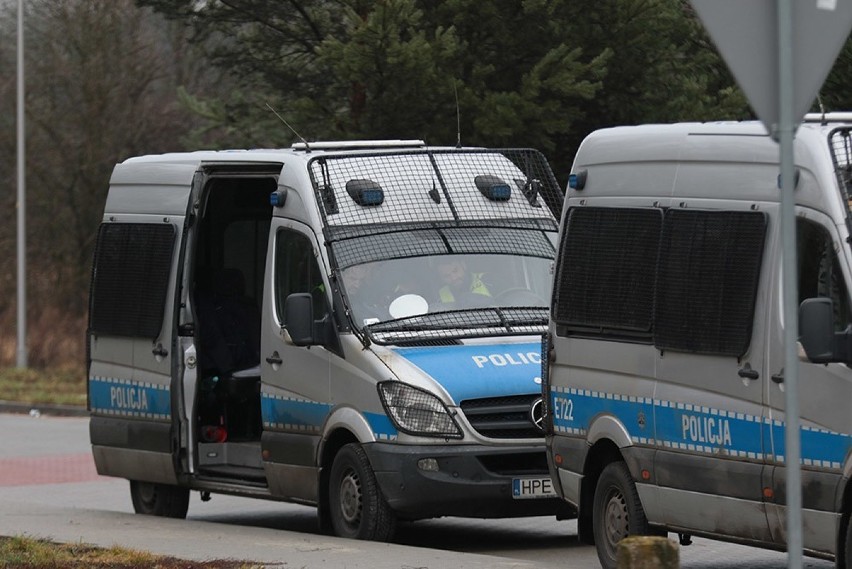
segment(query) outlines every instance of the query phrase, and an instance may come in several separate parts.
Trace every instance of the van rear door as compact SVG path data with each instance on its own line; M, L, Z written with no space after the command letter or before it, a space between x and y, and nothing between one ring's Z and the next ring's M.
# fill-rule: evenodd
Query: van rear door
M170 164L131 160L116 166L112 176L103 221L98 233L90 293L88 341L88 406L91 414L90 435L98 474L169 484L178 482L174 454L179 436L173 416L180 408L179 391L173 388L172 378L179 377L182 364L177 347L175 330L176 284L182 272L179 268L180 249L190 193L197 165L192 163Z

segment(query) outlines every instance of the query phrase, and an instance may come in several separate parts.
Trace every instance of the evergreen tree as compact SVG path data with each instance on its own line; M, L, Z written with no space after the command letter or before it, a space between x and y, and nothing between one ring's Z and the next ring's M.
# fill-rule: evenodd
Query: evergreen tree
M494 146L533 146L549 154L560 172L566 174L577 145L592 129L615 125L670 121L750 118L750 110L686 0L601 0L592 4L562 0L442 0L291 0L282 3L269 0L136 0L192 26L197 38L216 38L213 61L238 76L240 86L227 100L212 100L203 93L186 93L185 100L216 124L228 128L221 145L270 146L289 144L296 136L269 111L271 105L307 139L350 138L422 138L433 144L455 144L460 133L462 144Z
M457 113L464 145L527 145L556 152L555 136L571 133L572 124L600 89L608 53L590 54L569 42L564 23L556 19L563 2L512 0L495 3L455 0L440 3L411 0L360 1L356 0L293 0L284 4L262 0L233 0L207 3L137 0L191 24L199 37L222 37L214 54L217 64L226 66L241 78L244 87L228 101L209 102L199 93L193 100L198 107L215 110L215 120L230 123L246 145L286 144L295 137L267 109L267 104L277 109L305 138L423 138L433 144L454 144L457 139Z

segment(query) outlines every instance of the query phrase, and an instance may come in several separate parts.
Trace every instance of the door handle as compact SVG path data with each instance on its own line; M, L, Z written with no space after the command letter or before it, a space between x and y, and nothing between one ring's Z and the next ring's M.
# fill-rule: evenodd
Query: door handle
M283 361L280 357L277 352L275 352L270 356L265 358L266 362L273 365L280 365L284 362Z
M168 355L168 351L163 347L161 343L158 343L156 347L152 349L152 354L155 356L163 357L164 358Z
M738 375L742 378L751 380L755 380L759 379L759 372L751 367L747 362L742 368L738 370Z
M780 385L780 384L784 383L784 372L782 367L782 370L781 370L776 374L771 375L771 380L775 383Z

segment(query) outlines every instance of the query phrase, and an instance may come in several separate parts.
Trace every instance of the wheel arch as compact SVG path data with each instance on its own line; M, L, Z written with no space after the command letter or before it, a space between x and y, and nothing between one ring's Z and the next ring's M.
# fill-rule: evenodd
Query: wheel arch
M624 460L619 447L611 438L603 437L597 437L596 441L590 446L583 468L583 476L580 491L580 503L578 509L578 536L581 542L588 544L594 544L592 521L593 502L598 480L604 468L610 463Z
M329 506L329 494L328 496L331 465L335 457L341 448L347 444L359 442L357 436L347 428L339 427L329 433L322 443L318 462L319 466L319 487L317 504L320 529L325 533L332 533Z
M839 568L843 568L848 566L851 560L846 560L846 539L848 527L852 518L852 478L848 478L844 477L845 483L842 489L839 503L841 515L841 519L836 537L836 561L835 566Z

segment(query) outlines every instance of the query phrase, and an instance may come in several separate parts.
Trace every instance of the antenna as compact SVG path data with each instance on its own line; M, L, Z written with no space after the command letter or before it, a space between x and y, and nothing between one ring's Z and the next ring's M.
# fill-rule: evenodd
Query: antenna
M826 111L822 101L819 93L817 93L817 99L820 109L821 114L822 114L821 120L822 124L826 124L825 115L826 115Z
M453 78L453 83L455 98L457 117L457 143L456 148L462 148L461 142L460 121L460 112L458 96L456 82Z
M274 108L266 102L266 106L276 115L276 117L280 120L298 137L305 146L307 153L311 151L309 144L280 114L276 112Z

